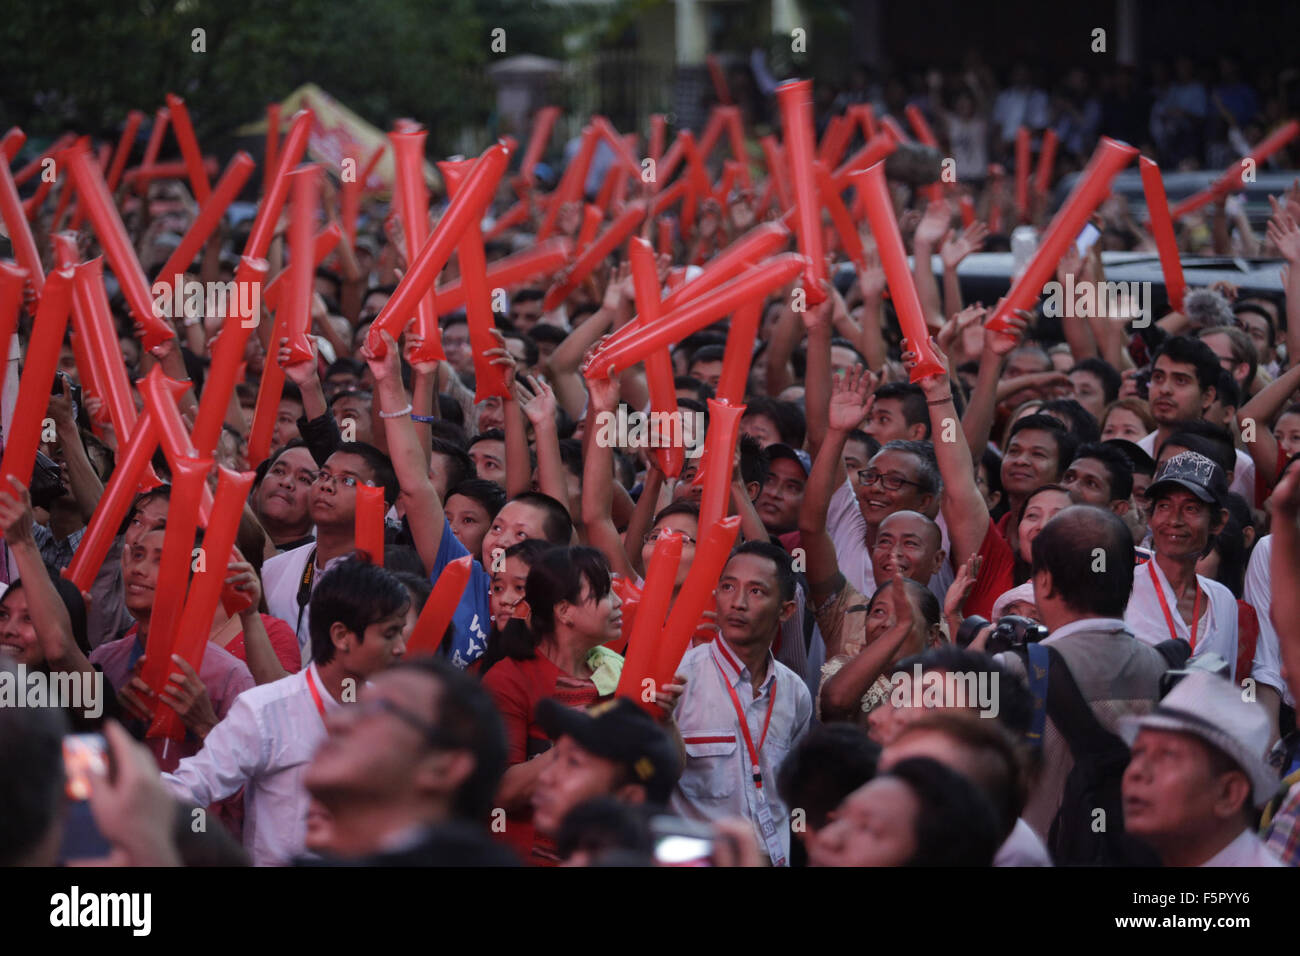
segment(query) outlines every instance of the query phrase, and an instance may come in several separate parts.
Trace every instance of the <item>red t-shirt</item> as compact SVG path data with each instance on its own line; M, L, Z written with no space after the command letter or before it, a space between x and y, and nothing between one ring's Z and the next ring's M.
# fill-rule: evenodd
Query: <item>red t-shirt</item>
M259 614L276 657L288 673L295 673L302 667L302 657L296 634L291 626L281 619L267 614ZM223 648L240 660L247 663L244 634L242 631Z
M508 749L507 757L509 766L520 764L550 749L552 742L535 720L537 706L543 698L554 698L567 707L581 709L597 702L601 698L591 680L570 677L549 660L540 654L533 658L521 661L505 658L492 667L483 680L484 687L491 695L504 722ZM549 865L554 862L553 841L534 832L531 809L508 813L503 838L523 859L535 865Z
M1007 541L991 519L978 553L982 560L980 571L971 592L964 605L963 612L966 616L977 615L991 619L994 602L1001 594L1015 586L1014 577L1015 557Z

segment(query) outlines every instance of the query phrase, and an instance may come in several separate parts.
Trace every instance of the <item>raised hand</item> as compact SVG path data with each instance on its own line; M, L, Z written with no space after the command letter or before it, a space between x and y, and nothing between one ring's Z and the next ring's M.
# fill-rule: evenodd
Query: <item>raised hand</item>
M873 374L859 364L842 376L832 378L830 400L828 410L828 428L833 431L848 432L858 428L868 412L876 382Z
M863 297L866 301L880 300L887 285L887 278L874 244L869 249L864 243L864 255L865 267L858 274L859 287Z
M9 489L0 491L0 530L5 540L11 543L22 541L34 541L34 528L35 520L30 495L25 485L15 476L9 475L8 479Z
M396 342L387 330L381 330L381 339L385 347L383 357L377 358L368 346L363 346L360 353L367 362L375 378L377 385L394 378L400 381L400 355Z
M557 403L552 387L540 376L521 376L515 380L515 391L516 399L527 418L536 428L546 423L554 423L557 411Z
M489 329L500 345L484 351L484 357L488 359L489 364L501 367L504 372L504 383L507 391L512 393L517 369L517 362L506 346L504 335L499 329Z
M181 719L185 727L202 740L219 721L205 686L196 671L180 655L172 654L172 661L179 669L171 674L159 694L160 700L173 708Z
M982 249L989 231L983 222L977 221L965 228L960 234L950 232L940 248L940 256L945 269L953 269L968 255Z
M941 243L949 232L951 213L945 200L938 200L929 203L916 228L913 241L915 247L923 247L928 250L932 250Z
M1283 208L1273 196L1269 198L1275 215L1269 220L1266 230L1267 237L1278 249L1280 254L1290 263L1300 262L1300 227L1287 209Z
M309 336L306 339L311 354L311 358L298 361L290 364L291 354L288 337L281 338L277 354L277 362L284 371L287 379L300 387L313 381L318 375L317 345L313 337Z
M986 324L984 331L984 348L999 358L1004 357L1017 347L1023 338L1032 319L1032 314L1024 310L1016 310L1014 315L1006 317L1006 322L1010 328L1005 331L989 329Z
M961 565L952 583L946 591L944 603L944 614L945 618L959 617L963 606L968 598L978 577L983 558L979 554L974 554Z

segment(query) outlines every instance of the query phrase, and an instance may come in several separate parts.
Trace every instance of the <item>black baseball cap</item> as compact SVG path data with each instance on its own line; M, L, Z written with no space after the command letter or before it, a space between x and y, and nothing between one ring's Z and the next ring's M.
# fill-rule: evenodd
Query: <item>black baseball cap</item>
M584 710L567 707L552 698L542 699L537 708L536 717L543 730L553 741L568 735L584 750L627 767L634 781L645 787L650 802L662 804L667 802L682 771L678 750L668 733L647 713L628 698L617 697L611 700L598 703Z
M1147 490L1147 498L1154 499L1171 486L1178 486L1190 491L1201 500L1222 507L1228 496L1229 488L1223 469L1214 461L1195 452L1183 452L1168 459L1159 467L1151 484Z

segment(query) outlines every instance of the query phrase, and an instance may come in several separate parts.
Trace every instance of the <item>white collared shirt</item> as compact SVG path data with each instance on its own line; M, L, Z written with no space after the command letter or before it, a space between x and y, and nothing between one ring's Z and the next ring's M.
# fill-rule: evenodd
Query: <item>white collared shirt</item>
M174 796L204 808L245 788L243 842L256 866L286 865L304 851L309 796L302 782L307 767L327 732L308 684L307 675L311 675L327 715L342 707L324 687L314 662L302 671L246 691L236 699L225 719L215 726L196 755L182 760L174 772L161 777Z
M1273 855L1252 829L1246 828L1230 843L1214 856L1199 866L1204 867L1281 867L1285 865Z
M1156 559L1135 568L1133 589L1125 614L1125 623L1138 639L1153 646L1175 637L1190 642L1191 629L1177 610L1177 602L1172 589ZM1197 626L1197 640L1191 660L1209 653L1217 654L1229 664L1230 678L1235 681L1238 649L1238 610L1235 597L1225 586L1198 574L1197 581L1209 599L1202 602L1203 610ZM1175 634L1170 633L1169 624L1152 581L1150 569L1154 569L1174 624Z
M789 751L809 729L812 713L812 699L802 678L768 654L768 673L755 699L749 673L720 638L689 650L677 671L686 677L686 687L675 709L675 719L687 752L686 767L670 801L674 813L705 822L739 816L751 820L759 847L767 852L758 824L759 798L753 779L753 766L725 680L736 690L754 746L759 747L770 704L772 718L759 754L763 791L787 859L789 854L789 812L776 791L777 772Z
M1271 619L1271 563L1272 535L1267 535L1259 540L1252 552L1244 582L1243 599L1254 608L1258 617L1259 631L1251 674L1257 683L1275 688L1289 706L1295 707L1295 700L1281 673L1281 665L1279 639Z
M316 543L310 543L269 558L262 567L262 581L269 614L284 621L291 627L295 625L304 668L311 660L310 617L309 602L300 609L297 597L309 561L316 553ZM348 555L341 555L326 562L323 568L318 567L313 575L311 587L313 592L324 573Z

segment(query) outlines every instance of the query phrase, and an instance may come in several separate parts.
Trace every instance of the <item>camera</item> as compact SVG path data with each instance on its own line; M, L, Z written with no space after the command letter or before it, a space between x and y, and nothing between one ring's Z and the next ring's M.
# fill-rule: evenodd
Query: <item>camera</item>
M993 628L985 643L985 653L996 654L1032 643L1038 643L1048 636L1048 629L1032 619L1017 615L1004 615L994 624L977 614L965 618L959 627L955 642L959 647L967 647L986 629Z
M1159 695L1162 700L1177 683L1190 674L1199 671L1206 671L1226 679L1230 678L1230 670L1228 662L1218 655L1211 653L1206 653L1189 662L1184 668L1167 670L1159 678Z
M48 510L55 500L68 494L68 489L64 483L61 469L58 463L42 453L38 451L29 485L29 490L33 507Z

